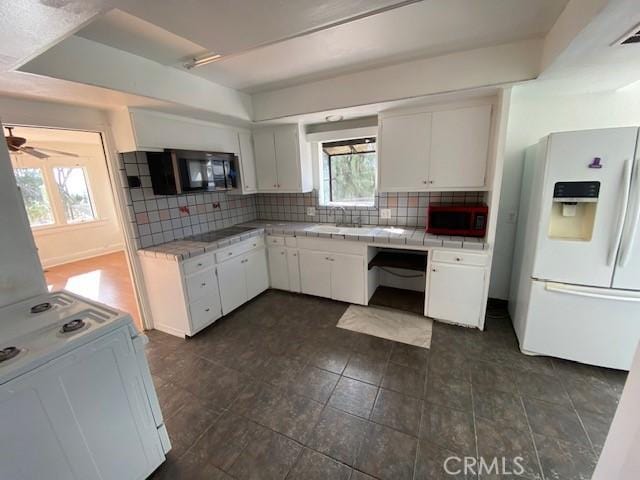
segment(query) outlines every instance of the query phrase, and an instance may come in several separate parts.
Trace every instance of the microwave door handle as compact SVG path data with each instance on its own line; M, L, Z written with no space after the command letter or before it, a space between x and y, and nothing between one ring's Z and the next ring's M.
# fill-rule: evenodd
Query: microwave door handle
M628 206L628 201L630 186L632 161L628 159L624 162L623 179L623 189L621 206L619 211L615 237L608 254L607 266L613 265L622 236L626 211Z
M638 232L638 225L640 222L640 166L638 163L635 167L634 183L635 195L635 199L633 207L635 209L633 212L632 223L627 235L625 244L623 245L619 261L619 266L624 268L627 264L635 243Z

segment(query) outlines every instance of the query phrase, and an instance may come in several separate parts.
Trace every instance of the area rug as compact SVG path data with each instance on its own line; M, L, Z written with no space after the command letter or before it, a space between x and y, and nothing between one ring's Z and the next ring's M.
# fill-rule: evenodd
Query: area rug
M384 308L350 305L338 322L337 327L424 348L429 348L431 343L433 321L423 316Z

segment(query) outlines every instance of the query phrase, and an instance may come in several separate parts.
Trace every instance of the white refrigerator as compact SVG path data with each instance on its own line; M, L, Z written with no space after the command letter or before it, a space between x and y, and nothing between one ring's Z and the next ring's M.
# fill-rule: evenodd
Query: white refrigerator
M594 365L629 370L640 335L640 168L638 141L638 128L631 127L556 133L550 134L526 152L510 293L509 308L521 349L524 353L547 355Z

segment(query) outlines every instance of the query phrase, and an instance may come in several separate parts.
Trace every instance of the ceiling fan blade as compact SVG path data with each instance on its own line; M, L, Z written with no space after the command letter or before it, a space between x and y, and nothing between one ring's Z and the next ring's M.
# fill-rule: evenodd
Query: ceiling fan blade
M44 159L49 158L49 155L36 149L32 147L22 147L18 150L24 153L28 154L40 159Z
M79 157L79 155L69 152L62 151L46 148L39 147L38 150L42 151L43 152L49 152L65 156L74 157ZM25 147L28 148L34 148L32 147Z

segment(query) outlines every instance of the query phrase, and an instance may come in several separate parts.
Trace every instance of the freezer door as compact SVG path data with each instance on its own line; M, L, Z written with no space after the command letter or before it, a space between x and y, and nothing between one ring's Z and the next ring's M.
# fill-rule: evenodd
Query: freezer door
M640 160L636 159L634 170L625 223L612 284L613 288L621 289L640 290L640 237L640 194Z
M600 287L611 287L613 274L624 223L637 136L637 128L616 128L551 134L548 143L542 193L536 256L533 269L533 278ZM559 195L555 185L560 182L598 182L599 188L597 203L577 205L591 213L590 222L583 221L586 234L576 236L566 235L554 227L573 221L569 213L565 219L563 214L559 214L558 207L563 205L556 202L554 208L554 195Z
M621 291L537 281L532 281L524 334L519 338L521 347L525 353L547 355L599 366L628 370L640 337L640 294L636 292Z

